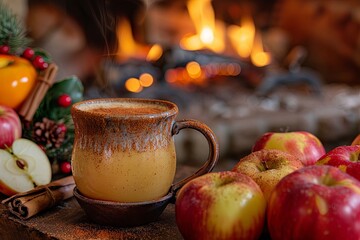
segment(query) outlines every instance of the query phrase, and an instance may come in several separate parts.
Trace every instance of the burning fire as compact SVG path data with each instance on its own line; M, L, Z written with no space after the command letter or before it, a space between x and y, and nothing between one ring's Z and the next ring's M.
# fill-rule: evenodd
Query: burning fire
M125 61L131 58L150 61L155 61L159 59L163 54L163 50L160 45L156 44L152 46L144 45L136 42L133 36L133 33L129 21L123 18L119 23L117 30L118 42L118 46L117 59L120 61ZM142 73L138 78L134 77L130 78L125 81L125 87L128 91L136 93L141 92L144 88L149 87L155 82L154 77L149 73Z
M215 15L211 4L211 0L190 0L187 5L189 13L196 30L196 34L190 36L186 36L180 41L180 45L183 49L192 50L209 49L217 53L224 53L225 49L225 31L237 54L244 59L249 59L256 67L263 67L270 64L271 60L271 56L270 53L264 51L260 32L256 31L255 25L253 19L245 16L241 21L240 25L234 25L228 26L226 30L223 23L215 21Z
M224 23L215 19L215 14L210 0L189 0L187 4L189 15L193 22L196 32L183 37L180 42L180 45L183 49L193 51L207 49L219 54L223 54L230 49L227 49L226 42L230 42L234 52L242 59L251 62L254 66L261 67L268 66L271 62L271 57L270 53L265 51L263 46L261 33L256 29L253 19L248 16L244 16L239 25L231 25L226 27ZM207 80L215 76L236 76L240 74L241 68L238 63L223 63L202 65L194 61L187 63L186 67L167 70L165 74L165 79L168 83L180 86L185 86L192 85L203 86L207 84ZM134 39L130 23L124 19L119 24L117 31L119 41L117 54L118 60L123 61L132 58L144 60L151 62L156 61L163 55L163 50L161 46L157 44L151 46L137 43ZM125 83L125 87L128 91L136 93L141 92L144 88L149 87L156 81L150 73L141 73L141 75L129 78Z
M254 23L250 17L244 17L242 20L240 25L232 25L228 27L227 32L227 33L232 44L232 45L240 57L244 58L248 58L251 54L253 48L255 35L255 27Z
M145 58L148 51L149 51L149 47L145 45L140 44L135 41L130 23L127 19L121 19L117 27L117 36L118 42L117 59L120 61L125 61L129 59L130 58L136 58L143 59Z
M249 58L254 65L258 67L262 67L270 64L271 60L271 56L270 53L264 51L263 46L261 34L259 31L256 31L255 25L251 17L244 17L241 22L240 26L234 25L229 26L228 31L228 35L230 39L235 50L236 50L240 57L245 58Z
M251 53L250 57L253 64L258 67L263 67L269 65L271 62L271 55L269 52L265 52L263 48L262 38L260 32L256 32L255 36L254 43Z
M190 0L187 4L188 11L191 18L194 24L196 31L195 35L186 36L181 40L180 45L183 48L189 50L198 50L206 48L218 53L222 53L225 49L224 34L225 36L224 26L220 22L216 22L215 18L215 14L211 4L211 0Z
M270 53L264 51L261 34L256 29L253 19L249 16L244 16L239 25L232 25L225 27L224 22L216 21L214 11L211 4L211 0L189 0L187 6L190 17L196 30L195 34L185 36L180 40L180 45L183 49L193 51L197 50L208 49L219 54L223 54L230 49L226 49L226 41L230 42L234 53L238 55L240 58L250 62L257 67L263 67L269 65L271 61L271 57ZM174 85L183 86L193 85L202 86L207 84L209 78L216 76L236 76L240 74L241 68L238 63L228 63L210 64L203 66L196 62L190 62L183 68L172 69L166 73L166 81Z

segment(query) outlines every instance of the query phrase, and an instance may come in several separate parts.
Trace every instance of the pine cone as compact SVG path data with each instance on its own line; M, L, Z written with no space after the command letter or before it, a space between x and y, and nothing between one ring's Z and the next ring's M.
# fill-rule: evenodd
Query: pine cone
M59 148L64 141L65 140L66 128L64 124L62 123L59 124L54 121L47 118L43 118L41 122L37 122L34 124L33 133L33 138L35 142L41 145L48 147L52 147Z

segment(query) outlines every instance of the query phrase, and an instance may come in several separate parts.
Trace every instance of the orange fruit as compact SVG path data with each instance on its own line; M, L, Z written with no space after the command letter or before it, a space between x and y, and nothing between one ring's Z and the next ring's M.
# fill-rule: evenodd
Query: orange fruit
M20 106L30 93L36 82L37 72L31 63L31 62L24 58L19 57L10 55L4 55L0 54L0 105L6 106L11 108L16 109Z

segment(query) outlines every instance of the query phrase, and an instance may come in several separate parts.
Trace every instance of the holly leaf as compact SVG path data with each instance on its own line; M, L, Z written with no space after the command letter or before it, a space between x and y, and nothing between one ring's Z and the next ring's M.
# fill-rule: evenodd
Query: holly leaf
M41 56L44 60L45 62L49 63L51 62L51 58L48 52L43 49L39 48L34 48L33 51L34 49L35 56Z
M52 86L47 92L45 96L38 109L37 113L34 118L37 119L42 119L44 116L55 121L66 121L71 118L70 113L71 105L67 107L63 107L58 104L58 99L61 95L66 94L70 96L73 104L82 100L83 98L83 86L80 80L75 76L70 77L55 83Z

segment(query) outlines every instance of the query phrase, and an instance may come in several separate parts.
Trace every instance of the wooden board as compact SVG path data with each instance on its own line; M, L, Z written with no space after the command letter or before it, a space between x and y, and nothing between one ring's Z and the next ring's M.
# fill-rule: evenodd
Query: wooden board
M33 240L42 239L127 239L182 239L175 222L174 205L169 205L157 221L143 226L132 228L120 228L101 226L93 223L88 220L85 214L78 204L76 200L72 198L60 205L44 213L42 213L28 220L24 221L12 216L2 205L0 209L0 239L4 240L11 239L29 239Z
M33 240L42 239L53 239L65 240L77 239L75 240L84 239L150 239L154 240L159 239L170 239L174 240L182 238L176 226L174 204L168 205L164 212L157 221L143 226L131 228L119 228L99 225L91 222L87 217L75 199L72 198L45 212L39 214L25 221L19 219L9 213L5 206L0 205L0 240L16 239L20 239L24 240L29 239ZM176 175L176 179L181 179L192 174L196 169L189 167L179 167ZM2 201L6 196L0 195Z

